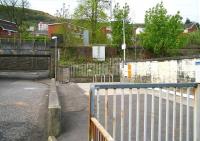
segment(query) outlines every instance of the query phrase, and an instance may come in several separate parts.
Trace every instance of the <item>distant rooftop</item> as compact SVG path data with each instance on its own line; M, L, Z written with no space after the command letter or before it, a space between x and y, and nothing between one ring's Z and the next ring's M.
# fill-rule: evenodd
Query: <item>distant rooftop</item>
M10 31L13 32L17 32L17 27L16 23L9 21L1 19L0 20L0 27L4 30Z

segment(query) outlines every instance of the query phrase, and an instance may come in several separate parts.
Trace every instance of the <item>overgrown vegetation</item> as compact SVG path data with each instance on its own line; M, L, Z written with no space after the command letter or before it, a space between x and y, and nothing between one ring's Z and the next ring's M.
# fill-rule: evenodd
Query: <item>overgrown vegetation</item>
M185 35L186 37L187 35L187 44L190 45L188 44L200 45L200 31L195 31L197 32L192 32Z
M107 15L105 11L108 7L109 5L108 1L102 0L86 0L82 2L80 2L80 3L77 8L76 7L73 17L74 15L74 19L80 20L87 21L86 23L88 24L87 27L91 32L91 37L90 35L91 41L94 45L95 44L97 43L99 39L97 35L98 35L99 30L98 23L102 22L106 22L107 18Z
M182 17L181 17L179 12L178 12L174 15L169 15L167 14L167 10L164 8L163 3L161 3L152 8L150 8L147 12L146 10L145 21L145 28L144 33L141 34L140 39L142 46L147 50L152 53L156 56L169 56L174 54L176 50L184 46L185 42L185 36L183 36L183 30Z
M123 19L125 22L125 33L126 43L127 45L131 45L132 43L131 38L132 40L133 35L132 28L133 30L133 26L130 22L129 13L129 9L130 11L128 4L127 6L127 2L123 8L120 8L119 4L118 2L115 6L114 11L113 9L114 18L114 22L112 24L112 44L119 45L121 45L123 42Z

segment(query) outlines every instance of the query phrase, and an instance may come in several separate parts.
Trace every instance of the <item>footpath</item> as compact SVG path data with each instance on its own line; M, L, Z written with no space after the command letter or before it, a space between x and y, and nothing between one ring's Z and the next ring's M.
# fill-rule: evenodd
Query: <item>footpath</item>
M59 141L87 141L88 139L88 96L87 96L84 94L86 91L79 87L78 84L73 83L70 83L66 84L59 84L58 88L57 88L61 105L62 109L61 112L62 122L61 120L62 131L61 135L56 139Z

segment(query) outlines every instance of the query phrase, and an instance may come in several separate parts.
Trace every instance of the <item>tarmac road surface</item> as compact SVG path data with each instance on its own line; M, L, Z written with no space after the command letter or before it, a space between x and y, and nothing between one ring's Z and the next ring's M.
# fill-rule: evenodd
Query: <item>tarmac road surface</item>
M14 80L8 79L10 80L0 80L0 141L47 141L47 118L48 90L48 86L41 83L28 80Z

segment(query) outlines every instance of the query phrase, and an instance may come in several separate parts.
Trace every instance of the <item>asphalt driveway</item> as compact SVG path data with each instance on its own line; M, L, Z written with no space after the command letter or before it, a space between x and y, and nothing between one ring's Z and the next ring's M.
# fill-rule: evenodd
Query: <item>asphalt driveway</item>
M0 80L0 141L46 141L47 137L47 120L46 122L47 117L48 91L48 85L37 82L26 80L14 80L8 79L10 80Z

